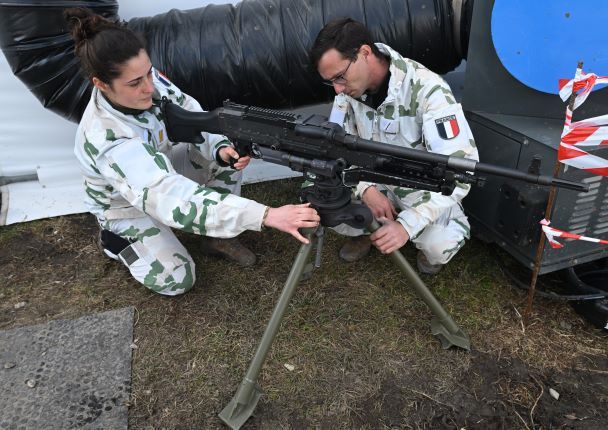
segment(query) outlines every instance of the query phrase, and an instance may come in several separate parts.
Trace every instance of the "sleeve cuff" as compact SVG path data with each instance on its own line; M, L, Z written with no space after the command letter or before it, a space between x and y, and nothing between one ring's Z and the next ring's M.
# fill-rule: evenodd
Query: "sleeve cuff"
M357 198L361 199L364 193L369 187L374 186L375 186L375 183L369 182L359 182L356 187L355 194Z
M232 209L236 208L240 213L234 222L240 231L248 230L257 231L261 231L264 214L267 206L258 202L231 194L229 194L223 202L228 204ZM226 217L222 218L220 213L220 219L225 219Z
M428 224L427 220L421 215L415 212L410 210L406 210L399 213L396 221L400 222L409 235L410 239L417 236Z
M218 165L222 167L226 167L229 166L229 163L224 162L222 158L220 157L219 153L222 148L229 145L225 145L220 147L215 151L215 157L214 157Z

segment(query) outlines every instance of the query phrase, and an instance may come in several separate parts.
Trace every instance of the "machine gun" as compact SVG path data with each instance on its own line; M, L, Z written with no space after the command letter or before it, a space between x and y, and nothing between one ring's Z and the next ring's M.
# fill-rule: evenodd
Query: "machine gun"
M302 199L311 203L320 213L323 226L335 226L343 222L359 229L371 220L360 219L357 209L349 205L351 198L350 187L364 181L431 191L451 195L457 182L464 184L483 185L484 179L474 173L484 173L507 177L545 186L556 186L579 191L588 191L588 185L484 163L460 157L442 155L364 139L348 134L339 125L328 122L326 117L315 114L305 117L285 112L236 104L227 100L222 107L209 112L196 112L188 111L164 98L161 105L165 119L169 139L176 142L202 143L201 131L224 135L232 141L238 153L288 167L292 170L302 172L314 185L302 190ZM343 217L349 213L355 215L349 219ZM345 206L349 207L348 212L340 211Z
M537 165L527 173L458 157L446 156L363 139L348 134L337 124L329 123L325 117L316 114L304 118L289 113L225 102L223 107L210 112L190 112L163 98L161 106L169 139L176 142L204 142L200 132L223 134L232 141L240 155L248 155L301 172L314 185L301 189L301 198L315 208L321 216L321 227L315 232L306 232L311 243L302 245L246 375L232 400L219 414L220 418L233 429L239 429L252 414L262 393L257 380L267 354L273 342L290 300L301 277L313 243L313 233L317 239L317 256L319 261L323 226L331 227L344 223L356 228L366 228L372 232L381 227L366 206L351 203L351 187L361 181L368 181L431 191L450 195L458 183L481 185L484 179L476 176L476 172L499 175L545 186L552 185L579 191L588 191L588 185L536 174ZM439 338L445 349L454 346L470 350L470 340L442 307L398 249L389 255L436 317L431 322L432 333Z

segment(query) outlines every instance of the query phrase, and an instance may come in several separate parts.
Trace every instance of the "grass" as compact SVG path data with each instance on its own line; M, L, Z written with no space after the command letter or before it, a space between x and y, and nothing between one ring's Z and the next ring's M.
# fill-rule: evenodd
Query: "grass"
M346 428L562 428L601 428L608 420L608 338L576 315L567 304L536 298L530 323L525 327L521 321L527 294L511 287L499 269L494 246L472 239L439 275L424 281L460 327L470 335L473 351L442 350L430 331L431 314L390 260L374 251L358 264L343 264L336 255L344 239L329 231L326 235L321 268L314 271L311 279L299 284L258 381L265 393L245 428ZM177 232L197 263L197 284L188 294L173 298L157 296L133 281L125 268L101 255L94 243L96 225L90 214L54 218L0 228L0 330L129 306L136 307L135 342L129 422L132 429L189 428L224 428L216 414L229 402L243 377L267 323L299 247L294 239L275 231L244 233L241 240L259 256L256 268L239 269L226 262L199 253L197 236ZM243 187L246 196L271 205L295 202L299 181L292 179ZM562 393L559 404L547 395L549 385ZM406 246L403 253L410 262L415 260L415 250ZM578 421L563 417L572 413L586 419ZM17 302L27 302L24 308L14 309Z

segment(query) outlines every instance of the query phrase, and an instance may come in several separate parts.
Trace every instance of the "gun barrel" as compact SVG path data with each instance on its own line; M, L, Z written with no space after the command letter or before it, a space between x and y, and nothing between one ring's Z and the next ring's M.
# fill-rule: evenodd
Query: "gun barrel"
M456 157L449 157L445 155L428 152L365 139L350 135L343 131L339 133L333 132L333 141L337 142L352 150L359 150L374 153L379 153L402 158L426 162L449 165L448 161L452 158L466 162L467 170L474 170L475 161Z
M425 162L444 164L451 168L461 172L474 172L485 173L524 181L530 183L547 186L555 186L572 190L586 192L589 190L589 185L582 183L556 178L550 176L538 175L500 166L477 162L473 160L460 157L449 156L396 146L359 138L345 133L334 135L334 139L339 142L350 148L371 151L377 151L398 157L408 158Z
M556 178L550 177L552 181L552 185L559 186L559 187L573 190L578 191L588 192L590 188L589 184L582 183Z
M590 189L588 184L556 178L550 176L533 174L499 166L482 163L476 163L475 171L524 181L530 183L546 186L555 186L572 190L586 192Z

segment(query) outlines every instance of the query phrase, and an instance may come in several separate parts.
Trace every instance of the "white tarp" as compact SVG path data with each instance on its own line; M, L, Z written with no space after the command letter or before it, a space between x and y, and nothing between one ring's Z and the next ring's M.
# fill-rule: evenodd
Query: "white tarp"
M2 99L0 106L0 184L1 200L0 225L4 225L44 218L87 211L83 204L84 191L77 163L73 153L73 141L77 125L47 110L12 73L4 55L0 55L0 92ZM124 0L119 3L119 13L122 19L144 16L150 16L167 11L172 8L189 9L212 3L238 3L234 1L175 0L170 2L135 0ZM255 160L245 171L244 182L249 183L294 176L293 172L286 167L271 165Z
M0 91L3 101L0 105L0 184L10 181L20 181L25 177L37 177L38 172L44 172L45 183L38 180L12 183L0 187L2 194L2 210L0 214L0 225L9 224L64 214L81 212L85 210L82 203L84 194L79 172L73 152L73 143L76 125L45 109L41 104L19 80L14 77L4 56L0 56Z

